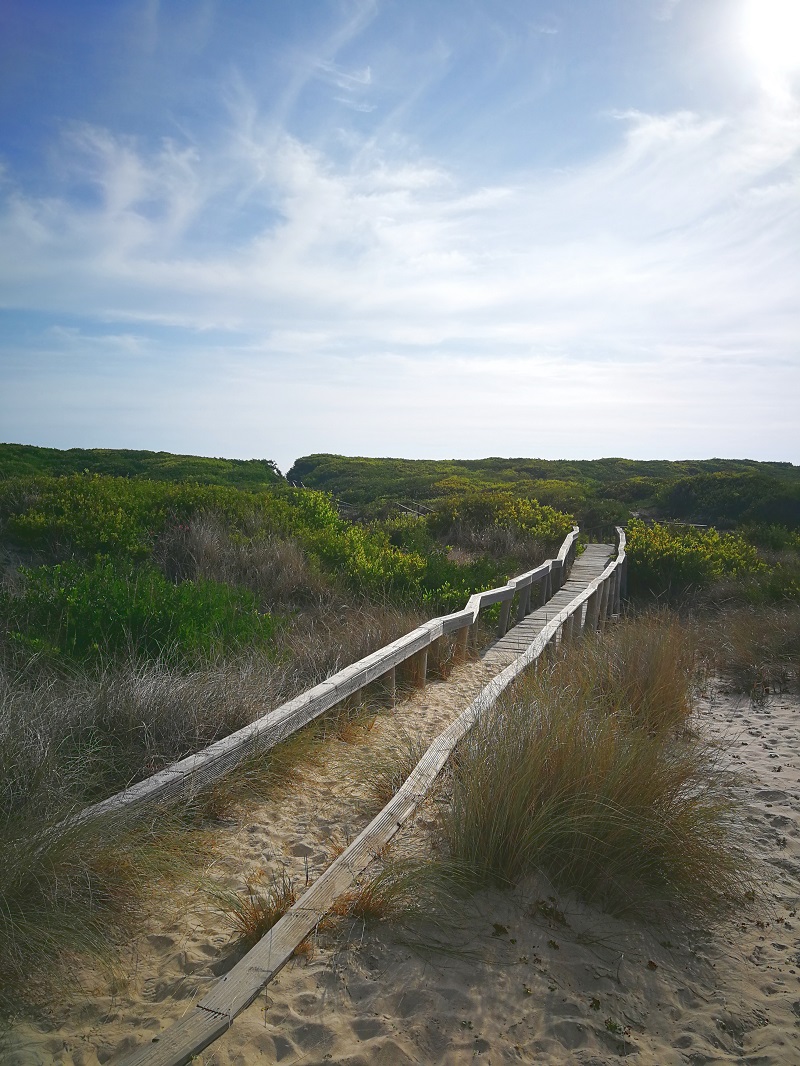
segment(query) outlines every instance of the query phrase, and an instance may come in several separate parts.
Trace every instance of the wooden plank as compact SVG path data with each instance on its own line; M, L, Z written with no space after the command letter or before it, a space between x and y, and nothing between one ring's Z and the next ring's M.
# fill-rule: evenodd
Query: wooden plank
M525 584L549 575L554 567L563 569L563 560L568 555L578 536L578 528L574 527L561 546L558 560L550 560L518 577L502 588L473 595L463 611L435 619L340 671L327 680L264 715L249 725L197 753L177 762L149 778L79 812L70 821L80 822L110 814L148 802L161 801L198 788L222 776L253 751L265 752L346 698L414 656L445 633L458 630L467 622L474 625L482 608L497 602L512 601L518 583Z
M424 798L458 742L515 678L534 662L565 621L585 601L587 591L546 625L527 651L497 675L447 729L435 739L412 773L393 798L314 884L239 963L232 968L191 1011L189 1015L153 1041L133 1051L121 1060L120 1066L182 1066L224 1032L286 963L296 948L316 927L337 898L383 849Z
M609 580L624 561L624 553L566 607L547 623L525 652L495 677L461 715L435 740L396 795L294 906L252 950L222 978L183 1020L152 1041L125 1057L122 1066L183 1066L228 1028L237 1014L247 1007L290 957L297 946L316 926L337 897L383 848L421 802L458 741L516 677L535 662L561 627L567 623L575 625L574 617L601 587L609 587Z

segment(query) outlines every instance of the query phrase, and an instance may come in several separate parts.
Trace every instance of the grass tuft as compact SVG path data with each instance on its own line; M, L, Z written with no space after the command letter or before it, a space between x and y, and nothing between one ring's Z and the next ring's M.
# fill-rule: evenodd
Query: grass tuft
M763 699L771 693L783 691L800 680L800 608L789 606L733 607L707 617L705 638L721 674L731 680L737 689L757 700Z
M242 889L238 891L214 889L211 894L217 910L229 924L237 944L246 948L252 947L289 911L296 901L295 885L284 868L277 875L262 869L247 878Z
M419 912L421 896L421 877L424 873L424 869L419 862L403 862L395 861L383 864L377 873L362 878L353 887L338 898L331 909L331 917L357 919L369 924L388 921L399 922L407 919Z
M392 734L382 737L379 745L359 753L354 762L354 770L362 784L365 806L368 811L379 811L389 802L410 775L429 746L421 737L399 727Z
M444 813L444 831L452 862L470 872L474 885L513 885L529 874L542 872L559 888L572 889L614 910L639 909L669 901L693 912L709 911L741 892L745 877L731 835L731 805L719 786L712 752L686 731L693 679L688 660L672 653L684 644L673 618L651 618L626 624L607 640L592 638L571 650L569 664L561 658L518 684L485 715L459 747L453 770L452 803ZM666 653L656 650L662 633Z

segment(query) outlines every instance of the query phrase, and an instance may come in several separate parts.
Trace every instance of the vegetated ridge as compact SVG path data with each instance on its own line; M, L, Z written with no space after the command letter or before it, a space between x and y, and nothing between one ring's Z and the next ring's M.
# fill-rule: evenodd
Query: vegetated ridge
M793 528L800 526L800 467L789 463L731 459L673 461L608 458L593 460L546 460L526 458L489 458L477 460L413 460L394 458L370 458L317 454L298 458L286 475L289 482L332 492L340 500L371 514L397 503L413 501L425 504L455 495L508 491L574 514L582 525L591 526L624 521L636 512L656 518L708 523L728 528L750 522L784 525Z
M223 485L242 488L259 489L283 479L273 460L259 459L246 460L204 457L143 450L115 449L59 449L7 443L0 446L0 480L15 476L43 475L58 476L80 473L92 473L132 478Z
M0 450L0 593L0 853L0 956L5 960L0 1012L14 1010L60 959L124 936L149 885L187 836L206 831L204 810L218 811L225 797L208 796L197 809L134 825L100 824L66 830L70 813L215 740L438 614L461 608L472 592L497 586L552 554L579 514L584 525L610 521L649 500L653 510L678 489L708 514L728 507L727 531L630 519L627 525L630 591L643 605L657 601L704 611L709 623L704 654L756 698L797 680L800 588L800 537L796 523L753 518L781 504L791 519L800 483L791 464L769 464L777 470L677 471L677 480L660 482L652 473L607 480L582 478L580 463L557 470L533 459L430 464L426 481L403 478L419 466L410 461L326 459L345 465L364 502L350 516L323 490L289 485L269 461L231 461L143 452L66 452L7 445ZM291 759L284 750L257 771L269 778ZM428 504L412 514L399 505L410 496ZM577 766L575 753L565 751L565 774ZM89 455L97 465L69 469ZM570 512L550 501L576 502ZM244 470L247 485L230 484Z

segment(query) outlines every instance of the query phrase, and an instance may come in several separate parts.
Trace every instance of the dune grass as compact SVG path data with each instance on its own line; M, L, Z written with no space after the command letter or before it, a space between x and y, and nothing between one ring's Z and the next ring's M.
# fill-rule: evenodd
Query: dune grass
M473 886L517 884L529 874L544 873L557 887L570 889L613 910L645 910L666 902L694 913L711 910L740 893L745 878L732 835L731 802L721 789L713 754L690 730L692 666L691 640L675 619L659 614L624 623L605 636L591 636L516 685L480 721L460 745L454 760L451 804L444 811L444 835L451 862Z
M236 944L244 948L250 948L261 939L294 904L297 898L295 886L285 869L281 868L277 874L262 868L247 878L241 891L214 889L211 893L211 898L216 910L230 927Z
M81 824L73 820L56 822L53 808L39 816L31 810L14 816L6 812L2 823L3 859L0 868L0 954L4 968L0 985L0 1018L37 1001L43 1002L54 992L74 984L75 961L90 957L110 974L114 971L117 949L153 907L168 905L167 889L209 854L210 836L204 828L186 822L178 811L155 807L144 820L119 817Z
M381 704L358 701L340 704L268 752L255 752L223 778L163 807L136 809L115 818L81 823L73 817L88 800L105 796L120 770L120 753L98 725L98 710L114 709L108 722L123 745L127 726L145 723L146 737L160 754L166 749L155 728L160 722L177 745L186 743L186 717L195 736L198 716L239 709L247 721L253 716L248 702L257 690L259 680L252 662L241 664L218 664L215 673L177 676L161 664L133 664L129 672L118 666L113 677L39 680L33 687L7 680L0 724L0 959L5 961L0 986L0 1016L44 997L36 989L58 988L67 968L77 957L94 956L110 965L115 949L172 880L198 877L207 860L217 826L292 783L320 758L331 737L355 743L370 726ZM116 757L110 774L105 759Z
M707 652L722 676L732 682L735 688L757 700L762 700L776 692L781 692L800 681L800 607L793 605L762 605L755 607L730 607L704 617L702 633Z

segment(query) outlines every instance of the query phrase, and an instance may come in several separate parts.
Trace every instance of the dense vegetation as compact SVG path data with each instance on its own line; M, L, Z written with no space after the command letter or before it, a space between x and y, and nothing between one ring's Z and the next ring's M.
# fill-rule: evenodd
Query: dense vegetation
M554 551L572 525L572 517L548 507L500 494L425 516L393 514L380 521L351 522L323 492L288 486L271 462L238 462L143 452L57 451L6 445L0 449L0 844L6 860L0 879L0 946L11 988L89 934L99 944L106 924L123 920L137 879L118 884L121 848L139 856L136 867L148 874L164 833L154 825L69 825L68 815L232 731L414 627L424 618L463 606L473 591L495 585Z
M146 874L158 831L155 825L69 827L64 817L226 734L433 616L462 606L475 589L493 587L551 555L578 516L584 526L608 538L610 523L627 520L631 593L641 601L664 600L714 611L708 651L750 693L765 693L797 675L800 589L800 470L790 465L714 460L704 463L639 463L618 459L573 463L496 459L454 463L312 457L297 462L286 481L271 462L211 459L146 452L70 451L4 445L0 447L0 849L7 858L0 876L0 947L12 983L57 956L86 929L99 942L133 889L126 847ZM615 733L580 712L575 727L627 752L646 739ZM671 518L718 523L719 529L665 522Z
M500 584L526 561L533 565L555 548L572 525L570 517L533 502L487 497L478 510L452 508L426 517L399 515L381 522L353 523L341 516L327 494L276 483L256 491L224 485L81 473L10 477L0 482L0 681L4 702L3 736L25 718L37 736L36 772L13 780L6 802L18 812L32 803L45 767L52 796L67 808L116 789L232 730L418 624L420 618L462 607L474 590ZM212 688L202 714L191 712L191 701L204 684ZM259 675L261 698L253 696Z
M79 473L93 473L165 481L188 481L255 489L274 484L282 478L273 460L238 460L123 449L72 449L66 450L5 443L0 445L0 478L42 474L55 476Z
M633 512L659 519L676 519L728 528L749 523L800 528L800 468L791 464L717 459L690 462L644 461L613 458L585 461L515 459L449 460L411 460L312 455L297 460L287 475L288 481L323 490L369 514L400 502L435 506L439 500L470 494L501 491L537 501L574 514L584 528L627 520Z

